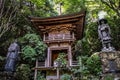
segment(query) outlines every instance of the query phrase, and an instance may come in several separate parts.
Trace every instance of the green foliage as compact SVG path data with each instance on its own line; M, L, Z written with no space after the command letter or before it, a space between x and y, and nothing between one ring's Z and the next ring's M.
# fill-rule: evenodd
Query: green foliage
M104 77L104 80L114 80L114 76L112 75L108 75Z
M22 58L23 56L23 60L26 60L30 62L31 61L35 60L35 58L37 55L34 49L35 48L31 48L33 47L26 45L28 46L25 46L22 50L23 52L22 56L23 54Z
M76 73L81 73L81 75L88 75L89 74L89 70L87 70L87 67L85 62L87 61L88 57L86 56L79 56L79 58L78 59L80 68L78 69Z
M44 60L45 56L45 53L44 52L47 46L43 43L38 35L34 34L27 34L23 37L23 41L21 42L24 42L22 49L22 56L23 60L24 60L30 63L33 61L35 61L36 58L39 58L39 60Z
M100 47L102 47L98 45L100 45L100 41L98 37L98 27L97 22L94 22L89 24L88 23L87 28L85 32L86 34L85 38L87 42L87 45L89 45L88 49L89 48L90 49L88 53L100 51Z
M34 34L27 34L23 37L24 39L24 41L28 41L28 43L32 45L33 44L37 44L37 43L39 40L39 36Z
M77 53L81 55L81 58L79 58L79 64L80 68L78 69L73 69L74 73L77 73L85 75L89 74L98 75L100 71L99 57L92 55L92 53L100 51L101 47L101 44L99 38L98 40L97 26L98 28L97 21L97 13L101 10L103 10L107 12L107 16L108 22L110 26L111 30L111 35L113 39L113 46L117 49L115 50L120 50L119 46L120 44L120 18L118 17L120 12L119 13L120 10L116 8L119 8L119 0L90 0L91 1L85 0L17 0L17 2L16 1L14 0L16 2L15 5L13 2L12 5L11 4L13 11L15 7L12 6L14 6L18 9L16 15L11 15L16 17L10 21L16 24L12 26L14 27L9 27L10 29L6 31L5 32L2 36L0 40L0 46L1 54L7 52L8 45L13 41L16 36L20 37L24 35L26 35L20 40L22 47L22 54L21 54L23 61L24 61L30 64L36 59L34 58L39 58L39 60L43 60L45 56L44 52L46 47L46 45L44 45L39 36L33 33L34 32L35 32L33 28L28 25L31 25L29 20L28 16L47 17L52 16L56 16L56 13L54 9L54 1L56 5L57 4L62 2L63 3L62 7L63 11L64 14L69 13L79 12L81 10L87 8L86 22L84 38L80 41L79 41L76 49ZM25 66L25 65L18 68L20 69L18 75L20 74L21 77L17 77L20 78L22 80L28 80L28 75L27 71L29 72L28 66ZM64 66L66 66L66 60L63 55L56 59L62 64L62 68ZM10 6L10 0L6 0L5 6L6 12L8 7ZM5 17L7 18L2 18L1 17L2 21L0 21L5 23L8 22L7 20L10 14ZM113 2L112 3L111 5L111 6L107 5L105 4L109 4L109 1ZM4 61L2 57L0 57L1 60ZM23 77L25 78L23 79L22 76L22 75L25 74ZM30 5L27 5L27 3L30 3ZM105 1L106 2L101 2L101 1ZM5 27L1 26L2 27L5 29ZM111 7L112 5L114 6L112 7ZM17 7L16 4L16 3L17 3ZM32 32L33 34L30 33ZM90 57L87 56L92 56ZM24 76L26 75L27 77Z
M31 71L29 66L25 64L21 64L20 67L19 65L16 71L16 79L19 80L30 80L30 75Z
M5 63L5 57L1 56L0 57L0 71L2 71Z
M95 54L91 55L92 56L88 58L86 62L86 64L87 68L90 73L90 74L95 75L100 75L101 70L100 66L101 67L100 59L98 55L98 53L93 53Z
M47 80L45 78L40 71L37 73L37 80Z
M65 60L66 54L64 53L59 53L59 54L56 60L54 61L58 63L58 67L66 67L67 62L66 58Z
M80 56L78 57L79 65L78 63L79 67L78 68L74 67L71 68L70 70L71 70L73 74L72 75L78 79L76 80L80 80L83 79L83 78L88 76L89 74L90 76L89 71L87 68L86 63L85 63L88 58L87 56Z
M0 57L0 61L4 61L5 59L5 57L1 56Z
M3 29L1 28L6 29L6 30L0 30L4 32L5 32L2 36L0 40L0 45L1 43L0 47L3 47L1 48L0 48L1 50L5 50L1 53L5 54L4 52L6 51L8 46L12 41L13 39L13 42L16 37L18 37L16 38L24 36L27 33L32 31L29 30L25 28L28 28L29 25L32 30L33 33L35 30L32 25L32 27L31 26L32 24L31 23L29 18L27 17L30 16L45 17L52 16L56 15L56 14L53 8L53 5L50 0L12 0L14 1L8 0L3 0L0 2L5 1L5 5L3 6L4 5L0 5L1 6L0 10L2 14L3 14L3 17L6 16L6 19L2 19L7 21L5 23L4 21L5 25L0 28ZM5 9L5 13L3 12L1 10L2 10L1 8ZM11 20L8 18L8 17L12 18L11 19ZM9 15L6 15L4 14L6 13ZM10 7L11 7L11 9L7 8ZM9 12L12 11L13 11L13 13ZM31 3L30 4L30 5L27 4ZM9 16L11 14L11 17ZM1 26L3 23L2 24L0 23ZM8 12L6 11L9 10ZM9 23L11 24L6 24ZM8 21L9 20L11 21ZM13 24L14 23L16 24ZM5 26L6 25L8 26ZM2 32L1 33L2 35Z
M92 53L96 52L101 51L102 45L100 40L98 36L98 26L97 22L92 22L88 24L87 25L85 31L85 37L81 40L79 41L77 45L81 45L81 51L79 51L80 54L85 55L89 55L89 57ZM120 27L119 28L120 23L119 25L120 19L116 17L110 17L112 18L107 18L109 26L110 26L111 30L112 44L116 49L117 51L119 48L119 44L120 46L119 39L120 41L119 37L120 31L119 33Z
M92 77L93 76L98 76L101 72L101 67L100 63L101 64L98 56L93 54L94 53L100 51L101 51L102 46L100 45L102 45L98 37L98 31L97 33L98 26L97 21L95 21L93 22L90 17L91 15L89 17L87 14L87 24L86 24L84 37L83 39L79 41L77 45L78 45L76 49L78 49L80 55L85 57L87 58L82 58L82 66L78 69L77 69L73 72L77 72L77 71L84 75L87 75ZM108 23L111 29L112 44L118 51L119 49L119 44L120 46L119 39L120 41L119 36L120 32L119 31L120 29L119 24L120 26L119 22L120 20L116 15L114 11L113 11L109 8L102 4L101 4L99 9L98 11L97 6L94 11L93 9L94 14L93 13L89 13L92 14L92 19L93 18L97 18L97 14L101 9L106 11L108 15L106 17L108 21ZM80 68L83 66L85 68ZM89 7L88 8L90 11ZM95 14L95 16L93 15ZM90 22L89 20L90 18ZM92 57L89 57L90 56Z
M71 76L68 74L64 74L61 76L61 80L71 80Z
M75 78L82 80L80 79L84 80L85 78L85 80L90 79L90 78L94 80L98 80L99 76L101 72L101 66L100 59L98 55L98 53L96 53L94 54L89 57L85 55L81 56L78 57L79 65L79 67L77 68L73 68L69 69L72 71L74 77L77 77Z
M120 23L120 18L114 17L110 17L112 18L106 18L108 19L108 23L111 29L111 33L112 41L112 45L116 48L114 49L119 50L120 48L119 49L120 41L119 43L120 39L120 35L119 37L120 31L120 25L119 27Z
M21 3L25 3L20 5L22 6L21 11L21 12L28 16L29 15L34 16L32 15L39 17L47 17L52 16L56 14L54 10L53 9L53 4L50 4L52 3L48 0L27 0L23 1L25 0L21 0Z
M119 10L120 6L120 1L118 0L111 0L113 1L107 0L100 0L102 3L103 4L112 10L120 17L120 8Z
M78 12L82 9L85 9L85 0L52 0L57 4L62 3L63 5L62 6L63 10L63 14L73 13Z
M98 29L97 31L98 27L97 22L93 22L89 23L86 27L84 37L83 39L78 41L76 45L76 51L80 52L78 53L82 55L80 56L85 55L83 56L88 55L89 55L89 56L93 53L101 50L101 45L100 41L98 37L98 31L97 33Z

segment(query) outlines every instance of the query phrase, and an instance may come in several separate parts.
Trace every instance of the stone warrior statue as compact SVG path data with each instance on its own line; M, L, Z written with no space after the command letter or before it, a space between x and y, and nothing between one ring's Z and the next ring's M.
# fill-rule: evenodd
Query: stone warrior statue
M5 70L7 72L14 72L15 70L15 66L18 59L20 48L18 44L17 45L17 41L14 42L9 46L7 55L6 59Z
M109 25L107 24L107 20L105 19L100 19L98 22L99 26L98 27L98 34L100 39L101 39L103 49L102 47L102 51L114 51L114 49L111 45L111 38L110 33L111 33Z

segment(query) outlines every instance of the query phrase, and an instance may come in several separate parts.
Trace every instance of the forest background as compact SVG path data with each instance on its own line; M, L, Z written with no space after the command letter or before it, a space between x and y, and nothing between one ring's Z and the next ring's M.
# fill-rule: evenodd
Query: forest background
M0 0L0 68L2 72L5 62L5 58L8 50L7 50L10 44L16 39L17 39L21 48L20 60L19 61L17 65L17 71L18 73L16 75L19 80L28 80L33 79L33 74L29 72L33 72L32 69L35 65L34 61L37 57L41 60L43 60L45 56L44 51L45 50L47 46L42 42L40 37L38 33L31 23L29 18L30 16L37 17L47 17L58 16L59 10L59 4L62 4L61 7L62 14L60 15L76 13L82 11L82 10L86 10L86 17L85 24L84 35L83 39L76 42L75 53L76 51L76 56L78 56L80 68L76 69L73 69L73 73L77 73L83 76L88 75L86 76L94 77L92 76L97 77L101 74L101 70L99 56L98 58L97 52L101 51L101 45L100 41L98 37L97 29L98 25L97 23L98 19L98 14L101 10L102 11L106 12L106 19L107 19L111 29L112 43L116 50L120 50L120 23L120 0ZM41 79L42 80L44 76L39 76Z

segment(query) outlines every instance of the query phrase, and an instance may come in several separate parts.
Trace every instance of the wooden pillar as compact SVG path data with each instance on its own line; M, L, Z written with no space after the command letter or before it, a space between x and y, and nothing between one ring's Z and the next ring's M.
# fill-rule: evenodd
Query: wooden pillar
M72 34L72 38L75 39L74 31Z
M49 65L51 68L52 60L52 53L50 48L49 55Z
M60 71L58 67L57 70L57 79L60 80Z
M47 67L47 63L48 65L47 60L47 59L45 59L45 67Z
M34 76L34 80L37 80L37 72L38 64L38 60L36 60L36 63Z
M45 32L43 35L43 40L44 42L46 38L45 37Z
M71 46L69 44L68 55L69 61L69 65L72 66L72 55L71 50Z
M47 65L48 63L47 67L51 66L50 65L50 56L51 58L50 53L50 48L48 46L47 56L48 54L47 59Z

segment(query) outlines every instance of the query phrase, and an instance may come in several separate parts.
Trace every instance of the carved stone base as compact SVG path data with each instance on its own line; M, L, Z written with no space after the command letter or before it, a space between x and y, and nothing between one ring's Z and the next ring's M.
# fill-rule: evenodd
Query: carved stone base
M114 77L114 80L116 79L117 80L117 78L120 78L120 51L114 51L114 52L100 52L99 56L100 56L101 62L102 62L102 72L103 72L103 75L102 75L105 78L105 76L110 75ZM101 80L105 80L105 79L101 79ZM119 79L118 80L119 80Z

